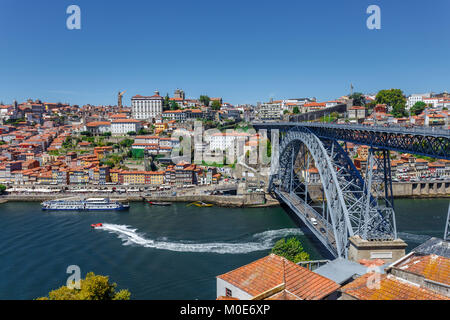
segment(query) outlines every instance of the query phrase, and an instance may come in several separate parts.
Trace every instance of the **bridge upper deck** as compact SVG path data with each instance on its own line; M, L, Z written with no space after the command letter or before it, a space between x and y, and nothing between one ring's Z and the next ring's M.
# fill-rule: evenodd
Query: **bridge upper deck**
M344 124L332 124L305 122L268 122L264 123L252 123L256 129L277 129L281 131L286 131L299 126L308 128L316 135L321 138L350 142L371 147L427 156L435 158L450 160L450 130L446 129L434 128L406 127L397 125L379 126Z

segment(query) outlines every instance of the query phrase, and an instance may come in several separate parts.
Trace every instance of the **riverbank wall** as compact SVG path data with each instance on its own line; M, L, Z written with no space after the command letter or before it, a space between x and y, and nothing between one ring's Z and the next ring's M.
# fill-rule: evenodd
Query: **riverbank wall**
M174 202L189 203L197 201L214 204L214 205L224 207L252 207L256 208L261 207L270 207L279 205L279 202L263 193L251 193L249 194L232 196L214 195L190 195L168 196L153 196L131 195L91 194L88 197L109 197L114 200L123 201L136 202L145 201L143 200L158 202ZM13 202L39 202L73 196L75 194L60 194L30 195L14 195L12 194L4 196L3 200Z
M435 181L431 182L395 182L392 184L393 194L395 198L445 198L450 197L450 181ZM314 199L322 199L322 185L320 184L309 185L308 189L310 196Z

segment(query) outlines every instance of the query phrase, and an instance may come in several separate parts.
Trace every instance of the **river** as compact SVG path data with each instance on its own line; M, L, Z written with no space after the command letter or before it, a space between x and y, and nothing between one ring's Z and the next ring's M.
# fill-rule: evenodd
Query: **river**
M0 205L0 299L32 299L46 295L49 291L65 284L68 276L65 271L69 265L79 265L83 277L90 271L109 276L112 281L117 283L119 289L125 288L130 290L133 299L215 299L216 285L216 276L267 255L275 242L282 237L297 236L313 260L323 258L326 253L305 230L299 229L282 208L232 209L215 207L207 208L188 207L184 204L174 204L169 207L155 207L142 203L132 203L129 212L105 212L87 213L65 212L41 212L39 203L10 202ZM424 200L398 199L396 203L397 225L400 237L408 243L408 250L420 244L431 236L442 237L449 199L430 199ZM94 229L89 226L94 223L104 223L104 229Z

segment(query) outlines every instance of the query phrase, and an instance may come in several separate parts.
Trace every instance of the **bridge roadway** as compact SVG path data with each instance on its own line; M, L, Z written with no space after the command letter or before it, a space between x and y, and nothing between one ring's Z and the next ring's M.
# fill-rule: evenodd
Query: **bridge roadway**
M437 128L433 127L429 128L413 127L412 128L391 124L388 126L379 126L352 124L334 124L311 122L256 122L252 124L256 130L265 129L277 129L281 131L286 131L299 126L308 128L313 133L320 138L349 142L361 145L366 145L374 148L390 150L406 153L427 156L440 159L445 159L450 160L450 130Z
M280 191L277 187L274 191L295 213L309 229L330 252L337 258L337 252L334 234L330 231L333 229L325 219L313 208L307 204L300 198L295 194L282 191ZM314 218L317 220L317 224L313 224L310 218Z

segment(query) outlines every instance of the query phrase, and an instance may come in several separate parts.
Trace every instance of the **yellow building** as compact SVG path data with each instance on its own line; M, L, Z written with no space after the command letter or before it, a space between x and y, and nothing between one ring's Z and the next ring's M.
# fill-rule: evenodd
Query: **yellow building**
M164 172L148 172L146 176L146 184L155 185L160 185L164 184Z
M110 174L111 182L114 183L118 183L119 181L119 170L113 170L115 169L111 170L110 169Z
M145 184L145 172L141 171L132 171L130 172L124 172L122 173L123 179L123 184L133 184L131 185L140 184Z

